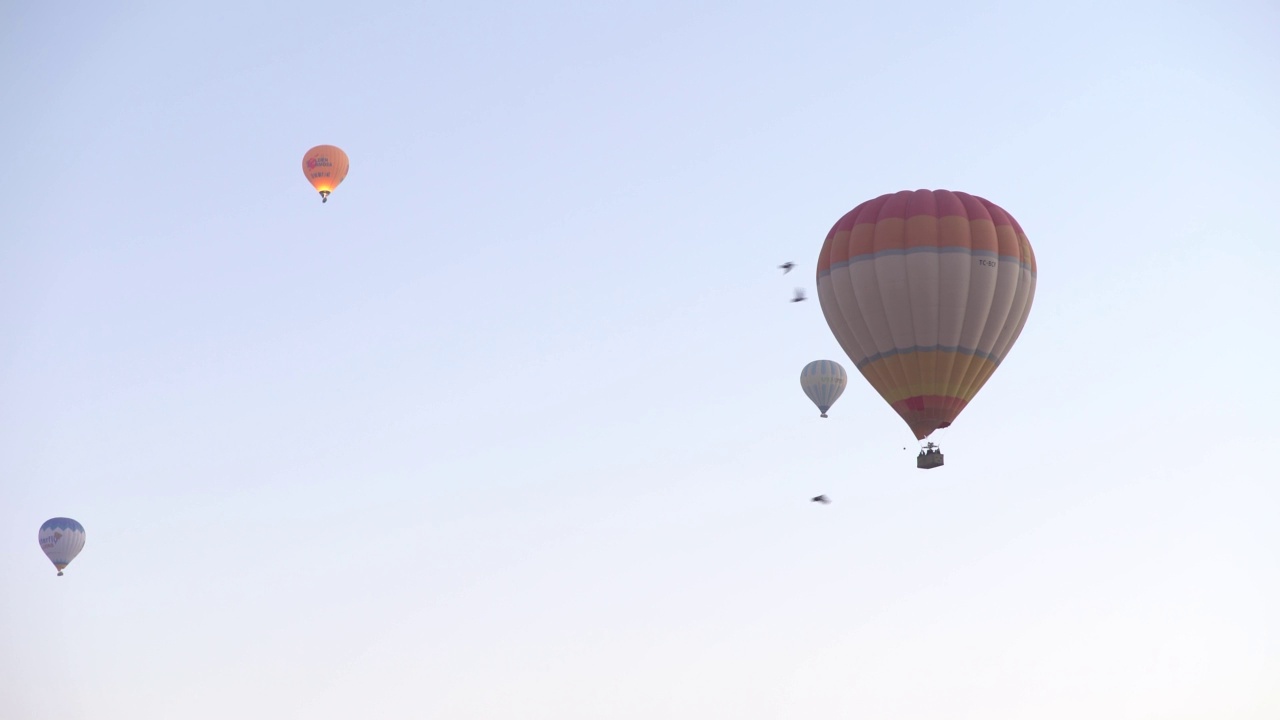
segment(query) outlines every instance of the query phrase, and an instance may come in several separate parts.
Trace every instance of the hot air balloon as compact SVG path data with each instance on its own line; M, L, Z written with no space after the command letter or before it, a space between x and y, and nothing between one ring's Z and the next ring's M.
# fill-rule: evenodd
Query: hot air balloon
M1022 331L1032 305L1037 275L1034 253L1025 233L1010 213L982 198L961 192L918 190L883 195L858 205L836 222L826 237L818 261L817 282L820 305L833 334L863 376L908 425L918 440L951 425L999 366ZM934 453L918 467L941 465L941 453Z
M806 365L802 370L800 378L801 386L805 394L820 410L820 417L827 418L827 412L841 395L847 384L847 374L843 367L833 360L816 360Z
M308 180L320 194L323 202L327 202L328 195L341 183L348 173L349 163L347 155L340 148L330 145L320 145L310 149L303 157L303 170Z
M81 551L85 543L85 531L82 525L73 519L57 517L48 520L40 527L38 538L40 547L58 570L57 576L63 576L63 571Z

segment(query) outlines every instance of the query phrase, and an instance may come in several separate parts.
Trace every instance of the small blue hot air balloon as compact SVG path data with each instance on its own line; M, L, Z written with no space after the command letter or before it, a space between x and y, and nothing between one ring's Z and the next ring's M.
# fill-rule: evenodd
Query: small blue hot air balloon
M40 527L38 538L41 548L58 570L57 576L62 576L65 568L80 552L84 546L86 537L84 527L73 519L57 517L48 520Z
M816 360L803 367L800 380L803 391L814 404L819 408L822 418L827 418L827 412L841 395L847 384L847 374L843 367L834 361L826 360Z

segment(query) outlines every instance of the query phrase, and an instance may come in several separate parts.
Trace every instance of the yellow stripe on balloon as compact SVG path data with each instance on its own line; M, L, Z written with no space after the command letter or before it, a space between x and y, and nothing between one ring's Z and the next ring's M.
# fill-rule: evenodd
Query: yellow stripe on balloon
M917 351L895 355L868 363L859 369L881 396L890 404L913 396L932 395L956 397L969 401L976 395L977 389L973 380L981 376L984 380L994 372L996 364L989 359L977 357L971 354L951 351ZM892 377L895 363L907 364L912 370L911 382L905 378L887 383L877 380L884 377ZM968 371L961 373L962 368Z

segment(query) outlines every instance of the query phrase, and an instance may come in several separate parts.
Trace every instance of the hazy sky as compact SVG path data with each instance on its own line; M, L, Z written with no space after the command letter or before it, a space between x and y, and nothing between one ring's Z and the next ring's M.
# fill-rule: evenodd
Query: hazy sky
M1260 719L1280 718L1279 283L1280 7L1273 2L565 3L153 2L0 4L0 126L6 139L0 191L0 718L79 720L440 718L445 720ZM1040 267L1037 295L1025 331L993 379L941 439L946 467L920 472L909 428L853 369L825 324L814 291L814 264L828 228L854 205L883 193L922 187L969 191L1006 207L1029 233ZM845 362L851 385L824 421L798 387L801 366L818 357ZM40 523L57 515L83 522L88 544L60 579L35 542ZM333 143L349 152L351 174L323 206L300 170L304 151Z

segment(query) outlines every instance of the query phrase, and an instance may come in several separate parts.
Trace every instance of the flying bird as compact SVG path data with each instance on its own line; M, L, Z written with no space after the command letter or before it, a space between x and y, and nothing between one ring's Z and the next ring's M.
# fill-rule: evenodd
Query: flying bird
M784 275L790 272L794 268L795 264L792 262L787 262L777 267L784 271Z
M806 298L803 289L797 288L795 291L795 296L790 301L794 303L804 301Z
M824 504L830 504L830 499L825 495L819 495L811 499L811 502L818 502Z

